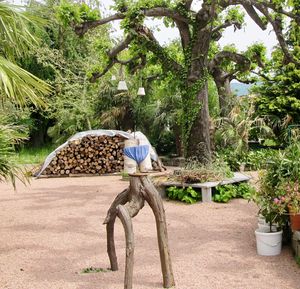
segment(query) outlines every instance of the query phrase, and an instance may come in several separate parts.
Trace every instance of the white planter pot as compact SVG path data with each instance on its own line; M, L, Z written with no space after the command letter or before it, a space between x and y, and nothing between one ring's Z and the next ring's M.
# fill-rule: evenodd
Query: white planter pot
M278 232L270 232L270 228L266 228L264 229L256 229L255 234L256 235L257 251L258 255L267 256L273 256L278 255L281 253L282 241L282 230Z

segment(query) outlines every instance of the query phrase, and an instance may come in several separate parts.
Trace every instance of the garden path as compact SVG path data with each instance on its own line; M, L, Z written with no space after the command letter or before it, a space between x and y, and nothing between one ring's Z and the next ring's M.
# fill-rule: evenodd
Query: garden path
M103 272L88 274L80 273L84 268L93 267L106 268L109 264L106 252L106 237L105 226L101 225L109 206L117 193L127 186L127 182L121 181L119 176L103 176L99 177L44 179L33 180L30 186L19 184L15 193L11 185L0 184L0 289L123 289L124 265L124 250L125 246L123 228L118 220L116 227L116 241L120 270L116 272ZM256 206L244 200L235 200L227 204L210 203L190 205L174 202L164 201L167 219L173 267L177 289L300 289L300 269L293 260L291 250L285 246L281 255L276 257L265 257L257 256L256 251L254 232L256 225ZM162 282L154 218L150 209L147 205L134 220L134 227L136 243L134 275L134 289L147 289L162 288Z

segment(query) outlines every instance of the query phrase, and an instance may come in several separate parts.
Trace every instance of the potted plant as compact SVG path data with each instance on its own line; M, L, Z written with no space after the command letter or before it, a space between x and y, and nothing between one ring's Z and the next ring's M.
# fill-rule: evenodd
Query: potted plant
M284 150L273 156L268 162L267 169L260 177L261 185L259 193L255 196L255 200L259 207L260 214L264 216L270 227L269 232L272 232L272 225L276 224L278 230L283 229L284 233L284 239L287 243L290 238L290 230L288 224L288 215L290 214L292 220L299 213L300 209L299 181L300 175L300 143L293 143ZM293 229L295 230L294 224Z
M257 252L259 255L270 256L278 255L281 251L283 230L282 228L286 222L285 207L286 206L281 196L274 196L274 191L267 190L262 186L261 190L255 194L254 200L259 207L259 216L265 219L264 223L261 222L255 232L257 245Z

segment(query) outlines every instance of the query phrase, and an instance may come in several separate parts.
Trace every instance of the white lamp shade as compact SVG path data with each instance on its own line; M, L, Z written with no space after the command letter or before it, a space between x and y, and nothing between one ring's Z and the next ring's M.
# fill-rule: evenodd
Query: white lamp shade
M137 95L142 96L146 95L144 87L139 87L137 94Z
M128 90L126 82L124 80L120 80L122 81L119 81L117 89L121 91L127 91Z
M116 80L116 76L114 75L112 75L111 78L112 81L115 81Z

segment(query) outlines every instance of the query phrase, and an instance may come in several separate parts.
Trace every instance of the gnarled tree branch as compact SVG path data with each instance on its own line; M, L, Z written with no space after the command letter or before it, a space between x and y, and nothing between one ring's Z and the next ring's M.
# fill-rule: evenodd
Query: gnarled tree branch
M128 47L128 46L132 40L134 38L130 35L127 35L126 38L113 48L108 52L108 56L111 58L115 57L116 55Z
M102 19L92 21L88 21L76 26L75 29L75 33L80 36L82 36L89 30L105 24L115 20L120 20L126 17L125 16L125 15L121 13L117 13L115 14Z
M156 7L154 8L148 9L144 9L143 12L145 16L150 17L168 17L174 20L175 21L179 21L187 24L191 21L176 11L165 7ZM125 18L125 14L123 13L116 13L116 14L106 17L102 19L92 21L88 21L78 25L75 28L75 32L76 34L81 36L83 35L89 30L105 24L116 20L120 20Z
M140 25L138 26L137 26L135 30L138 34L138 38L142 41L146 41L148 45L147 48L151 51L155 53L156 57L158 57L160 60L162 64L166 68L170 70L172 69L175 71L180 72L183 68L180 64L173 59L166 53L164 49L159 43L155 37L151 30L144 26Z
M90 79L91 82L94 82L99 78L106 74L110 69L111 68L112 68L115 63L114 59L111 59L107 65L103 70L102 72L96 72L92 73L92 77Z
M226 20L224 23L212 29L212 36L215 41L218 41L222 36L220 30L225 29L233 25L238 29L241 29L242 27L241 23L237 21L233 21Z
M176 11L165 7L156 7L147 10L146 8L144 11L145 16L152 17L168 17L174 20L175 21L180 21L184 23L189 24L190 22L190 20Z
M126 38L113 48L107 53L110 59L107 65L102 72L97 72L93 73L91 78L90 81L93 82L94 82L99 78L106 74L113 65L118 62L123 64L121 60L118 60L116 56L122 51L127 48L130 43L132 40L132 36L128 35ZM123 63L125 64L129 63L127 62L128 63Z
M287 11L282 8L282 6L278 6L271 2L265 1L263 3L264 6L273 10L273 11L283 15L287 16L292 19L295 19L297 24L300 25L300 15L297 15L291 12ZM262 4L261 2L260 4Z
M262 20L254 8L251 2L251 0L243 0L241 4L247 12L248 14L254 21L262 30L266 30L267 26Z
M241 29L241 23L237 21L231 20L232 21L227 20L222 24L213 28L212 31L214 33L226 28L231 26L234 25L239 29Z
M224 59L229 59L239 65L239 67L232 73L236 73L237 71L241 72L249 70L250 68L251 63L249 59L243 55L235 52L227 51L222 51L218 53L217 53L214 58L210 61L209 65L209 69L212 73L213 71L213 70L220 67L220 65Z

